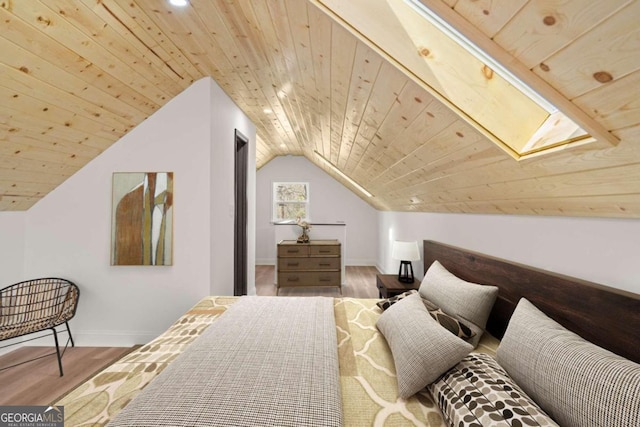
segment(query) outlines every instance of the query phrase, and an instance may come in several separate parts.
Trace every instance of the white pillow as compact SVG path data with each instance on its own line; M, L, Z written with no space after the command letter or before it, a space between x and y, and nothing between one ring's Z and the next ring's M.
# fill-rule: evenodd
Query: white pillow
M477 334L468 341L475 347L478 343L485 328L490 313L498 294L498 287L473 283L461 279L451 273L437 261L434 261L427 271L418 291L422 297L431 301L447 313L458 317L472 323L471 327Z
M400 300L384 311L378 320L377 327L387 340L393 356L397 377L399 398L408 398L424 388L456 364L472 350L473 346L445 329L432 318L418 294L414 294Z

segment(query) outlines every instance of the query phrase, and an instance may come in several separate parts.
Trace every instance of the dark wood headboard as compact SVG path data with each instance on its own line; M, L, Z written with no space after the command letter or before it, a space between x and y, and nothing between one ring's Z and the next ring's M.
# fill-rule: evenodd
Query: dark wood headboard
M436 259L448 270L455 275L470 282L499 286L499 294L487 324L487 329L492 335L501 338L518 301L521 297L525 297L551 318L586 339L613 352L640 364L640 295L575 278L550 272L429 240L424 240L424 274Z

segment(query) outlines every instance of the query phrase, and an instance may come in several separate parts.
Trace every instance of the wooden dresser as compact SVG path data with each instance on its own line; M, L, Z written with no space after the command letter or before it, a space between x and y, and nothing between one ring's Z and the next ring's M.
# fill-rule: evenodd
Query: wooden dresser
M280 288L293 287L337 287L341 290L342 279L341 274L341 243L337 240L312 240L308 243L298 243L294 240L281 240L277 246L277 295Z

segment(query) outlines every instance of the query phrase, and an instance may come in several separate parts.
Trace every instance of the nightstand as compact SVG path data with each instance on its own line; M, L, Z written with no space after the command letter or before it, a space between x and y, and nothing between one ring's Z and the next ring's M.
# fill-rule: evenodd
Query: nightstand
M377 287L379 291L379 298L388 298L413 289L418 289L420 285L420 281L415 281L412 283L405 283L398 281L398 274L378 274L376 277Z

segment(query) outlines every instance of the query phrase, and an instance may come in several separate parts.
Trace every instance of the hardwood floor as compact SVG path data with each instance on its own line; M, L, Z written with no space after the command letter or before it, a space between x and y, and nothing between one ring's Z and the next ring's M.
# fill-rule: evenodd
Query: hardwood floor
M0 405L48 405L54 402L102 369L132 350L132 348L114 347L71 347L66 350L63 360L64 376L60 378L56 357L53 355L15 367L0 371ZM315 296L369 298L378 298L378 291L376 287L376 276L378 272L375 267L355 266L347 266L345 282L341 295L337 288L290 288L282 289L279 294L283 296ZM56 351L51 347L27 347L19 348L0 357L0 368ZM273 296L277 293L274 283L275 266L256 266L256 291L259 296Z
M60 378L56 356L52 355L14 367L0 371L0 405L50 405L97 372L115 361L135 348L115 347L68 347L62 359L64 376ZM32 347L26 346L17 349L0 357L0 369L14 364L50 353L55 352L55 347Z
M368 298L378 298L378 291L376 285L376 274L379 273L376 267L364 266L346 266L345 283L342 287L342 296L337 288L284 288L280 290L279 295L284 296L315 296ZM274 283L275 273L275 267L266 265L256 265L256 294L262 296L272 296L276 295L276 287Z

